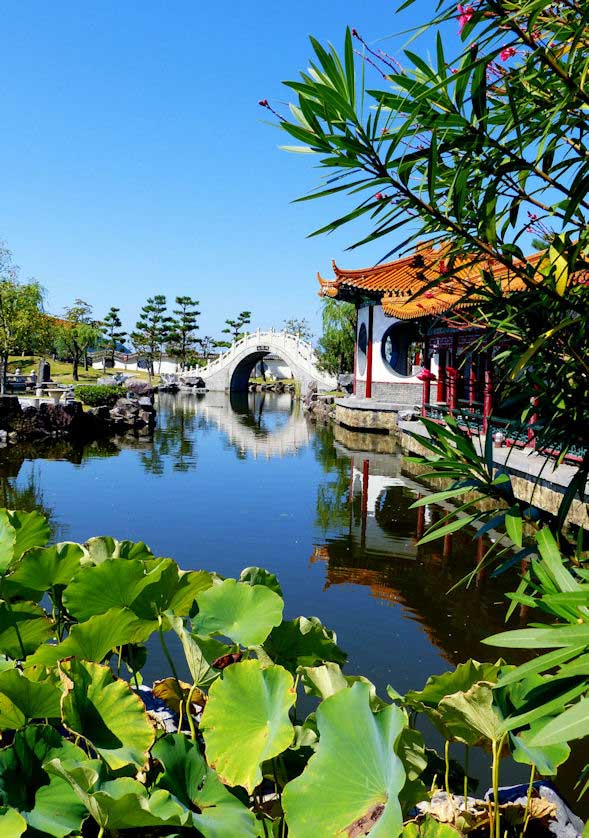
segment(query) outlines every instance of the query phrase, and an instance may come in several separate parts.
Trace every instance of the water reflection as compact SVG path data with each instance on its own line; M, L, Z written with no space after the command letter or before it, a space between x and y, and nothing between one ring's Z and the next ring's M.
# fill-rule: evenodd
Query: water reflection
M196 410L207 423L223 433L230 447L241 460L249 455L255 459L262 457L269 459L293 455L309 445L312 435L311 427L302 410L300 403L292 398L290 394L254 393L231 393L230 397L218 392L212 392L196 403ZM186 399L195 399L189 394Z

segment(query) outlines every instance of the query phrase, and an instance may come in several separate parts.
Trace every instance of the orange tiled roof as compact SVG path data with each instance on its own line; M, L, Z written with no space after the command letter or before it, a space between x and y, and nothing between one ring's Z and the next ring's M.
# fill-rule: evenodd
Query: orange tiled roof
M446 259L447 247L433 248L430 243L424 243L410 256L371 268L352 270L342 270L333 262L335 279L327 280L319 275L320 295L335 298L345 297L356 291L382 295L381 300L385 314L402 319L409 319L442 313L454 307L474 304L477 298L472 289L482 286L482 271L492 269L496 279L501 282L505 293L526 289L523 280L503 266L486 259L475 262L470 258L462 260L462 267L455 260L451 278L428 289L431 284L447 272ZM535 265L543 254L536 253L527 260Z

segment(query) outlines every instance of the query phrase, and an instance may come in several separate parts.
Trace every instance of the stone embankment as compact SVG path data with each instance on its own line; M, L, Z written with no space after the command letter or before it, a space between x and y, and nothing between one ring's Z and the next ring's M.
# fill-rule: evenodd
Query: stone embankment
M296 394L296 388L294 384L286 384L281 381L271 382L259 383L250 382L249 387L249 392L267 392L280 394L285 393Z
M303 410L312 418L320 422L325 423L332 421L335 416L335 397L331 395L318 394L316 386L310 385L306 394L302 400Z
M0 447L32 439L57 438L65 437L75 439L87 440L112 434L132 434L138 436L147 436L152 434L155 426L156 416L152 398L148 396L133 397L130 392L127 398L120 398L113 407L101 406L85 409L80 401L70 400L64 403L37 400L27 404L16 396L5 396L0 398Z

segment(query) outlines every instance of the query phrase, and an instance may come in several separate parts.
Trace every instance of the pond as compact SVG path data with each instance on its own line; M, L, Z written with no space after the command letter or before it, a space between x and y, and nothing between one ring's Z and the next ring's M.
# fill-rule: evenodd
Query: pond
M233 577L244 567L257 564L277 574L284 590L287 617L316 615L337 633L338 644L349 653L347 672L367 675L382 693L389 683L400 692L421 688L429 674L441 673L468 657L492 661L494 650L481 644L482 638L504 629L505 591L515 589L513 579L477 578L470 587L446 592L477 563L477 544L468 532L418 547L420 533L445 510L431 506L412 511L411 503L427 492L389 436L372 438L311 424L291 396L259 393L231 397L211 392L205 396L160 394L157 402L158 424L153 441L124 438L94 443L81 449L59 440L28 448L7 448L0 454L0 504L14 508L38 508L49 514L55 539L82 541L96 534L147 542L156 555L173 556L184 569L206 568ZM585 760L580 752L559 777L559 787L574 801L573 785ZM155 646L145 673L147 681L167 674L167 666ZM524 766L504 765L502 783L526 781L528 771ZM483 790L490 784L482 761L476 767Z

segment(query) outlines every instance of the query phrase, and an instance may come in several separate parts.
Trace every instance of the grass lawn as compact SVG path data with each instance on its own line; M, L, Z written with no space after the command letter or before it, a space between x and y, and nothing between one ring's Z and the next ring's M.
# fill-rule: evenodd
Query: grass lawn
M8 373L15 373L16 369L20 369L23 375L29 375L32 369L36 371L40 356L32 356L9 356ZM57 383L66 384L75 383L72 376L72 364L68 362L49 360L52 380ZM86 372L81 364L79 370L79 379L78 384L94 384L99 378L120 372L124 370L113 370L107 369L105 373L100 369L91 368ZM139 371L128 371L128 375L144 380L149 380L146 371ZM160 376L153 376L153 383L157 385Z

